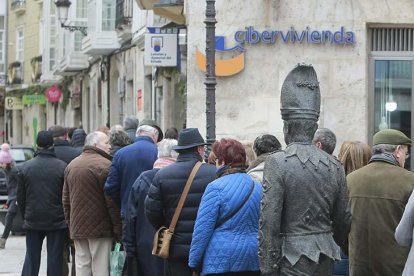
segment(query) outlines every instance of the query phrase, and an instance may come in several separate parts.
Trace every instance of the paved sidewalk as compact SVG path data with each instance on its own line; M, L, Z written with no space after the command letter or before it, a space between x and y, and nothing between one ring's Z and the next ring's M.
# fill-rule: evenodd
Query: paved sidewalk
M0 276L20 276L24 261L25 254L26 250L25 243L25 236L16 236L10 235L7 241L6 245L6 249L0 249ZM46 276L46 239L43 244L42 252L41 267L40 266L39 276ZM3 224L0 223L0 237L3 232L4 228Z

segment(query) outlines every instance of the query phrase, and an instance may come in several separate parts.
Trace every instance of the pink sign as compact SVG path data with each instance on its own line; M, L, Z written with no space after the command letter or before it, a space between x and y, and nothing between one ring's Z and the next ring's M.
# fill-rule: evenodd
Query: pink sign
M52 103L58 102L62 94L62 91L56 86L52 86L48 88L45 93L48 100Z

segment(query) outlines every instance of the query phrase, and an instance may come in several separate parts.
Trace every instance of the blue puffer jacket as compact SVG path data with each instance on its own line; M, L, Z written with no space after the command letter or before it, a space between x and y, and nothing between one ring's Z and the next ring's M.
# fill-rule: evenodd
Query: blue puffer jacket
M245 173L235 173L221 177L209 184L203 196L197 216L190 252L189 263L189 267L202 271L201 275L230 272L249 271L259 271L258 244L258 234L260 210L261 190L261 186L258 181L254 181ZM236 214L235 214L216 229L217 222L237 208L250 193L252 184L256 185L250 197Z

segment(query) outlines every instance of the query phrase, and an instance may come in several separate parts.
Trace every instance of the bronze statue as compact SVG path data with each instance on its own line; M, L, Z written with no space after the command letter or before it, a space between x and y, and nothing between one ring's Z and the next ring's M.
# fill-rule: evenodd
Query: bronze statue
M260 248L259 252L262 275L332 275L334 260L340 259L340 250L338 246L344 244L350 228L351 216L347 206L347 190L344 169L338 160L312 145L312 139L317 128L320 106L320 91L316 73L312 66L306 65L298 65L288 75L283 84L281 94L281 112L284 123L284 134L287 147L284 151L274 153L266 159L264 171L264 179L260 226Z

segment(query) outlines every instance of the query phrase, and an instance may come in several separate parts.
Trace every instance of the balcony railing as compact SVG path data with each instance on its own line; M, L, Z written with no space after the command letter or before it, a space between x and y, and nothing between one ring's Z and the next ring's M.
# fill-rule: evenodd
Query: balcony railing
M17 13L21 13L25 12L26 8L26 1L24 0L13 0L11 3L11 10Z
M133 9L133 4L132 0L116 0L116 27L118 28L122 28L122 25L131 25L132 23Z

